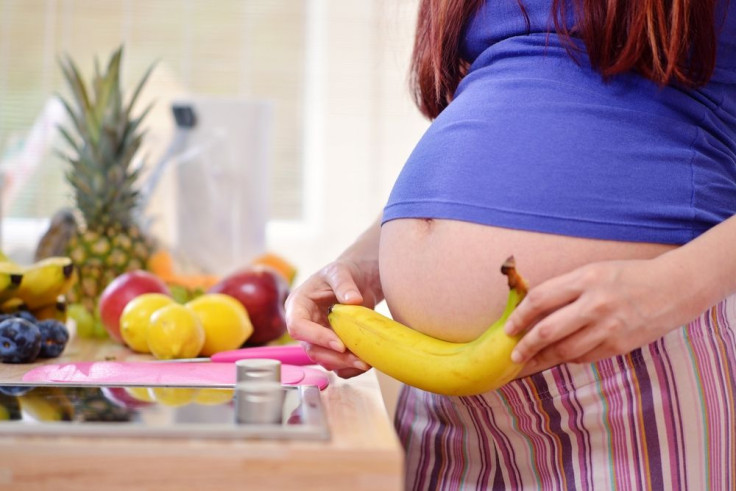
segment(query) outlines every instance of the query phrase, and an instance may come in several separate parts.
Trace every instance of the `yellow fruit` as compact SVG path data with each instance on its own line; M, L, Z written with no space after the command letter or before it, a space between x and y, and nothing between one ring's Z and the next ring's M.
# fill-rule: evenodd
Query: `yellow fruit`
M205 388L198 391L194 398L195 403L203 405L217 405L227 403L232 400L234 393L234 389L210 388Z
M205 342L205 332L196 314L188 308L182 305L174 303L160 308L151 316L149 326L147 330L147 341L149 350L157 359L189 358L198 356Z
M134 351L142 353L150 353L146 334L152 315L159 309L167 305L173 304L174 300L170 297L164 294L158 293L145 293L136 297L127 304L123 310L120 319L120 330L121 336L126 345Z
M190 388L158 387L151 388L155 401L168 406L173 406L173 407L186 405L194 401L198 389Z
M130 396L137 400L145 402L154 402L155 400L153 396L147 387L126 387L125 390Z
M65 323L68 316L67 312L68 306L64 295L58 297L54 303L42 306L30 311L36 319L41 320L54 319Z
M253 332L253 327L247 312L241 303L229 295L214 293L202 295L184 305L197 315L205 331L205 341L200 354L206 356L210 356L217 352L231 350L239 348Z
M503 329L506 320L526 294L527 288L525 282L516 272L514 259L510 256L500 270L508 277L509 293L506 307L503 315L475 340L465 343L453 343L431 337L362 306L352 305L334 305L328 316L332 328L351 352L370 365L403 383L428 391L446 395L473 395L496 389L510 381L521 369L523 365L511 362L510 354L522 335L508 336Z
M73 286L77 279L71 258L63 256L49 257L36 262L24 269L22 280L15 295L23 301L31 309L54 303L59 296L64 294Z

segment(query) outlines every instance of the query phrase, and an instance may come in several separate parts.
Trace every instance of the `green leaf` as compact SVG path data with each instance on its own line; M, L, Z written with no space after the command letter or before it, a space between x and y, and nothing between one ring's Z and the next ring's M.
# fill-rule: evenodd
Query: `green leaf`
M65 71L68 80L70 80L70 85L77 98L89 136L91 144L95 144L99 137L99 133L98 122L93 108L90 102L89 93L79 71L71 58L67 56L67 65Z
M74 111L73 109L65 99L59 97L59 99L65 108L70 118L75 129L82 140L87 140L88 138L86 127L79 119L78 115ZM58 126L61 127L61 125Z
M151 64L139 82L131 97L127 107L126 114L130 117L133 108L141 92L143 87L149 78L151 74L157 63L155 62Z
M73 150L78 154L82 151L78 141L73 138L65 128L59 126L58 129L66 141Z

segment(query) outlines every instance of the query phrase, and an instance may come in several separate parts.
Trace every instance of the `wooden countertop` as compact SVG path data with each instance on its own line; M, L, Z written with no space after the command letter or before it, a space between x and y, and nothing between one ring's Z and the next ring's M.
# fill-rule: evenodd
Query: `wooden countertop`
M402 469L403 459L401 448L386 411L374 370L355 378L344 381L330 373L330 384L321 394L331 434L329 441L200 440L139 438L50 436L18 436L0 435L0 489L180 489L349 490L400 490L403 485ZM111 341L76 339L69 344L61 358L23 365L0 364L0 382L19 381L25 372L43 363L60 363L74 361L131 360L151 360L148 356L135 354Z

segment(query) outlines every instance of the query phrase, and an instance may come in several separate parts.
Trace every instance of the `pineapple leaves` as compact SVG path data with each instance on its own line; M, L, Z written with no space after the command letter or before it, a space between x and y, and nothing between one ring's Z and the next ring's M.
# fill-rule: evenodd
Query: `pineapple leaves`
M59 63L73 96L66 100L60 98L70 119L70 125L59 129L64 141L69 147L67 153L57 152L70 166L64 177L73 189L76 203L88 227L98 228L103 224L118 224L123 227L134 226L138 216L135 210L140 204L140 193L137 187L142 167L134 165L134 159L141 146L146 132L141 129L142 123L153 107L153 102L145 107L141 114L132 117L131 112L156 64L151 65L137 84L126 106L124 100L121 79L123 47L119 46L112 54L105 65L95 58L93 75L86 85L78 68L69 56L63 57Z
M111 57L104 75L96 74L94 81L95 102L94 106L97 124L103 124L109 115L114 118L114 114L105 114L109 112L118 113L120 109L115 107L116 103L120 105L120 66L122 54L122 46L115 51ZM99 67L95 70L99 73ZM111 98L114 99L111 104Z
M77 106L81 113L77 115L85 124L86 131L81 135L87 135L91 142L96 142L99 136L98 125L93 108L89 98L89 93L86 85L78 69L71 58L67 56L65 65L62 61L62 70L76 100Z
M73 124L80 136L84 139L86 132L86 127L82 121L81 122L76 112L72 108L66 100L59 95L58 98L64 106Z
M156 63L155 61L147 70L134 91L129 102L126 110L126 114L130 117L132 109L136 102L141 92L143 87L150 76L155 67ZM147 113L148 109L144 112Z
M81 154L81 149L78 143L69 133L66 129L60 126L58 129L64 138L71 148L75 151L77 155Z
M155 103L151 102L146 108L139 117L130 121L126 127L122 136L120 140L120 152L124 148L128 146L131 139L135 139L139 135L137 131L142 122L153 107Z

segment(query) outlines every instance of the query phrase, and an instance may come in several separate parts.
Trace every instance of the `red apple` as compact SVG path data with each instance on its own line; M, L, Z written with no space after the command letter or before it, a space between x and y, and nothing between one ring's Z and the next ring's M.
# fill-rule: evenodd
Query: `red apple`
M105 288L98 301L98 309L101 322L112 338L123 344L119 322L123 310L129 301L144 293L161 293L167 295L171 295L166 283L154 274L143 270L137 270L124 273L116 278Z
M208 290L208 293L221 293L229 295L239 301L245 308L253 325L254 332L246 341L244 346L255 346L262 345L278 338L286 332L285 310L284 305L289 292L289 285L285 278L275 270L269 267L253 265L226 276Z

